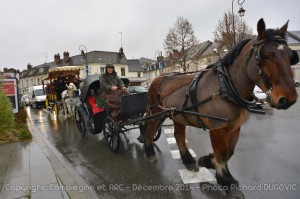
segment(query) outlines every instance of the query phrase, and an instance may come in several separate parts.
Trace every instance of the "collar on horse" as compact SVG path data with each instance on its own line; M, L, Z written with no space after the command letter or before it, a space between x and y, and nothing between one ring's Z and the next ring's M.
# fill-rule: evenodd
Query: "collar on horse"
M234 86L228 73L227 68L223 63L221 59L220 59L216 65L216 70L217 70L219 74L218 74L220 82L220 92L219 92L221 97L236 104L236 105L247 108L249 110L251 109L248 107L255 105L255 100L251 101L246 100L242 98L241 97L236 90Z

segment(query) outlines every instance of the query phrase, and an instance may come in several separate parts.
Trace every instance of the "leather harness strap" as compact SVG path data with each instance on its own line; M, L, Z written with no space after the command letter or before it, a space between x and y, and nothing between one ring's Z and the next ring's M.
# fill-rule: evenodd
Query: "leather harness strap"
M204 71L201 71L197 73L194 78L190 85L188 92L186 93L186 97L184 102L182 106L182 110L188 110L194 108L195 111L198 112L197 108L200 103L198 102L197 95L197 89L198 83L202 76L203 72ZM207 128L199 116L198 117L198 122L197 120L199 126L205 130L207 129ZM188 99L190 99L192 104L192 106L191 107L187 107ZM184 114L183 115L184 119L190 124L191 124L187 118L186 118ZM206 102L202 102L201 100L201 104Z

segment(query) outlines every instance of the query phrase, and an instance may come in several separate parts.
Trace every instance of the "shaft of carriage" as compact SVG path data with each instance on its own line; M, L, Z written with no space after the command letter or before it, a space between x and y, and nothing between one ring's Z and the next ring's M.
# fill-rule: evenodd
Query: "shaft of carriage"
M135 124L141 122L157 118L157 117L162 116L161 118L165 118L167 117L176 115L181 114L187 114L194 115L202 117L207 118L224 122L230 122L230 119L228 118L220 117L207 114L204 114L192 111L186 111L175 108L170 109L166 110L165 110L161 112L153 114L153 115L146 116L129 121L123 124L126 125Z

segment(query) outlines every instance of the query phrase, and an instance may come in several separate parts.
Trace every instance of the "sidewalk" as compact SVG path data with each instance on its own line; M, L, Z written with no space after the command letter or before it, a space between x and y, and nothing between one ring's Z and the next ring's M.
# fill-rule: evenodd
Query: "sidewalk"
M39 133L34 124L30 120L29 129L32 133L33 137L32 141L4 144L0 145L0 199L13 199L20 198L24 199L28 198L35 199L93 199L99 198L91 186L88 185L83 178L81 178L75 169L61 153L46 139Z

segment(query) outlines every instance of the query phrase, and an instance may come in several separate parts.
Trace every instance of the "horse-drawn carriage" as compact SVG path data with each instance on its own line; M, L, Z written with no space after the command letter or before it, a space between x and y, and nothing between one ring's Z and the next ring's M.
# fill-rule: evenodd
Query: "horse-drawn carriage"
M53 111L54 112L56 116L58 116L60 110L64 110L65 117L66 116L68 115L67 111L68 109L66 103L65 105L63 99L67 97L70 98L74 96L76 96L75 97L79 95L77 89L77 87L79 87L80 80L79 76L80 72L83 69L79 66L62 66L64 67L60 67L50 68L47 77L43 79L44 90L47 96L46 99L46 109L52 112ZM72 95L68 96L68 89L72 91ZM69 116L71 115L70 113Z
M210 115L206 115L185 110L175 109L167 109L159 113L151 115L146 115L147 103L147 92L121 96L121 101L120 112L117 118L117 123L115 118L111 116L110 110L106 107L102 112L93 113L91 105L88 100L89 96L89 92L91 89L98 91L101 85L101 81L99 84L99 75L89 75L84 81L80 88L81 93L80 98L81 103L76 106L75 112L76 126L81 135L84 136L87 131L93 134L97 134L103 131L105 139L109 148L113 152L118 152L120 145L120 134L130 130L139 128L142 134L144 134L146 122L155 120L159 121L153 139L154 142L158 140L161 134L161 127L166 118L172 115L182 114L183 113L200 116L222 121L229 121L225 118L217 117ZM127 78L121 78L125 85L129 82ZM98 95L97 92L94 94Z
M91 105L88 100L90 96L90 90L92 89L97 92L94 94L98 95L99 88L101 84L101 81L99 85L99 75L89 75L84 81L80 88L81 93L80 98L81 103L76 106L75 114L76 124L78 130L83 137L87 131L92 134L97 134L103 131L105 139L110 150L115 153L118 152L120 145L120 133L124 133L130 130L138 128L143 132L146 119L151 119L149 118L145 119L144 115L146 111L146 101L147 93L142 93L126 95L121 97L121 107L120 112L118 118L119 122L116 122L114 118L111 115L110 111L107 107L102 111L95 113L93 113ZM165 118L161 117L161 122L157 130L156 135L153 140L156 141L159 139L161 132L161 126ZM127 78L121 78L125 85L128 85L129 81Z

